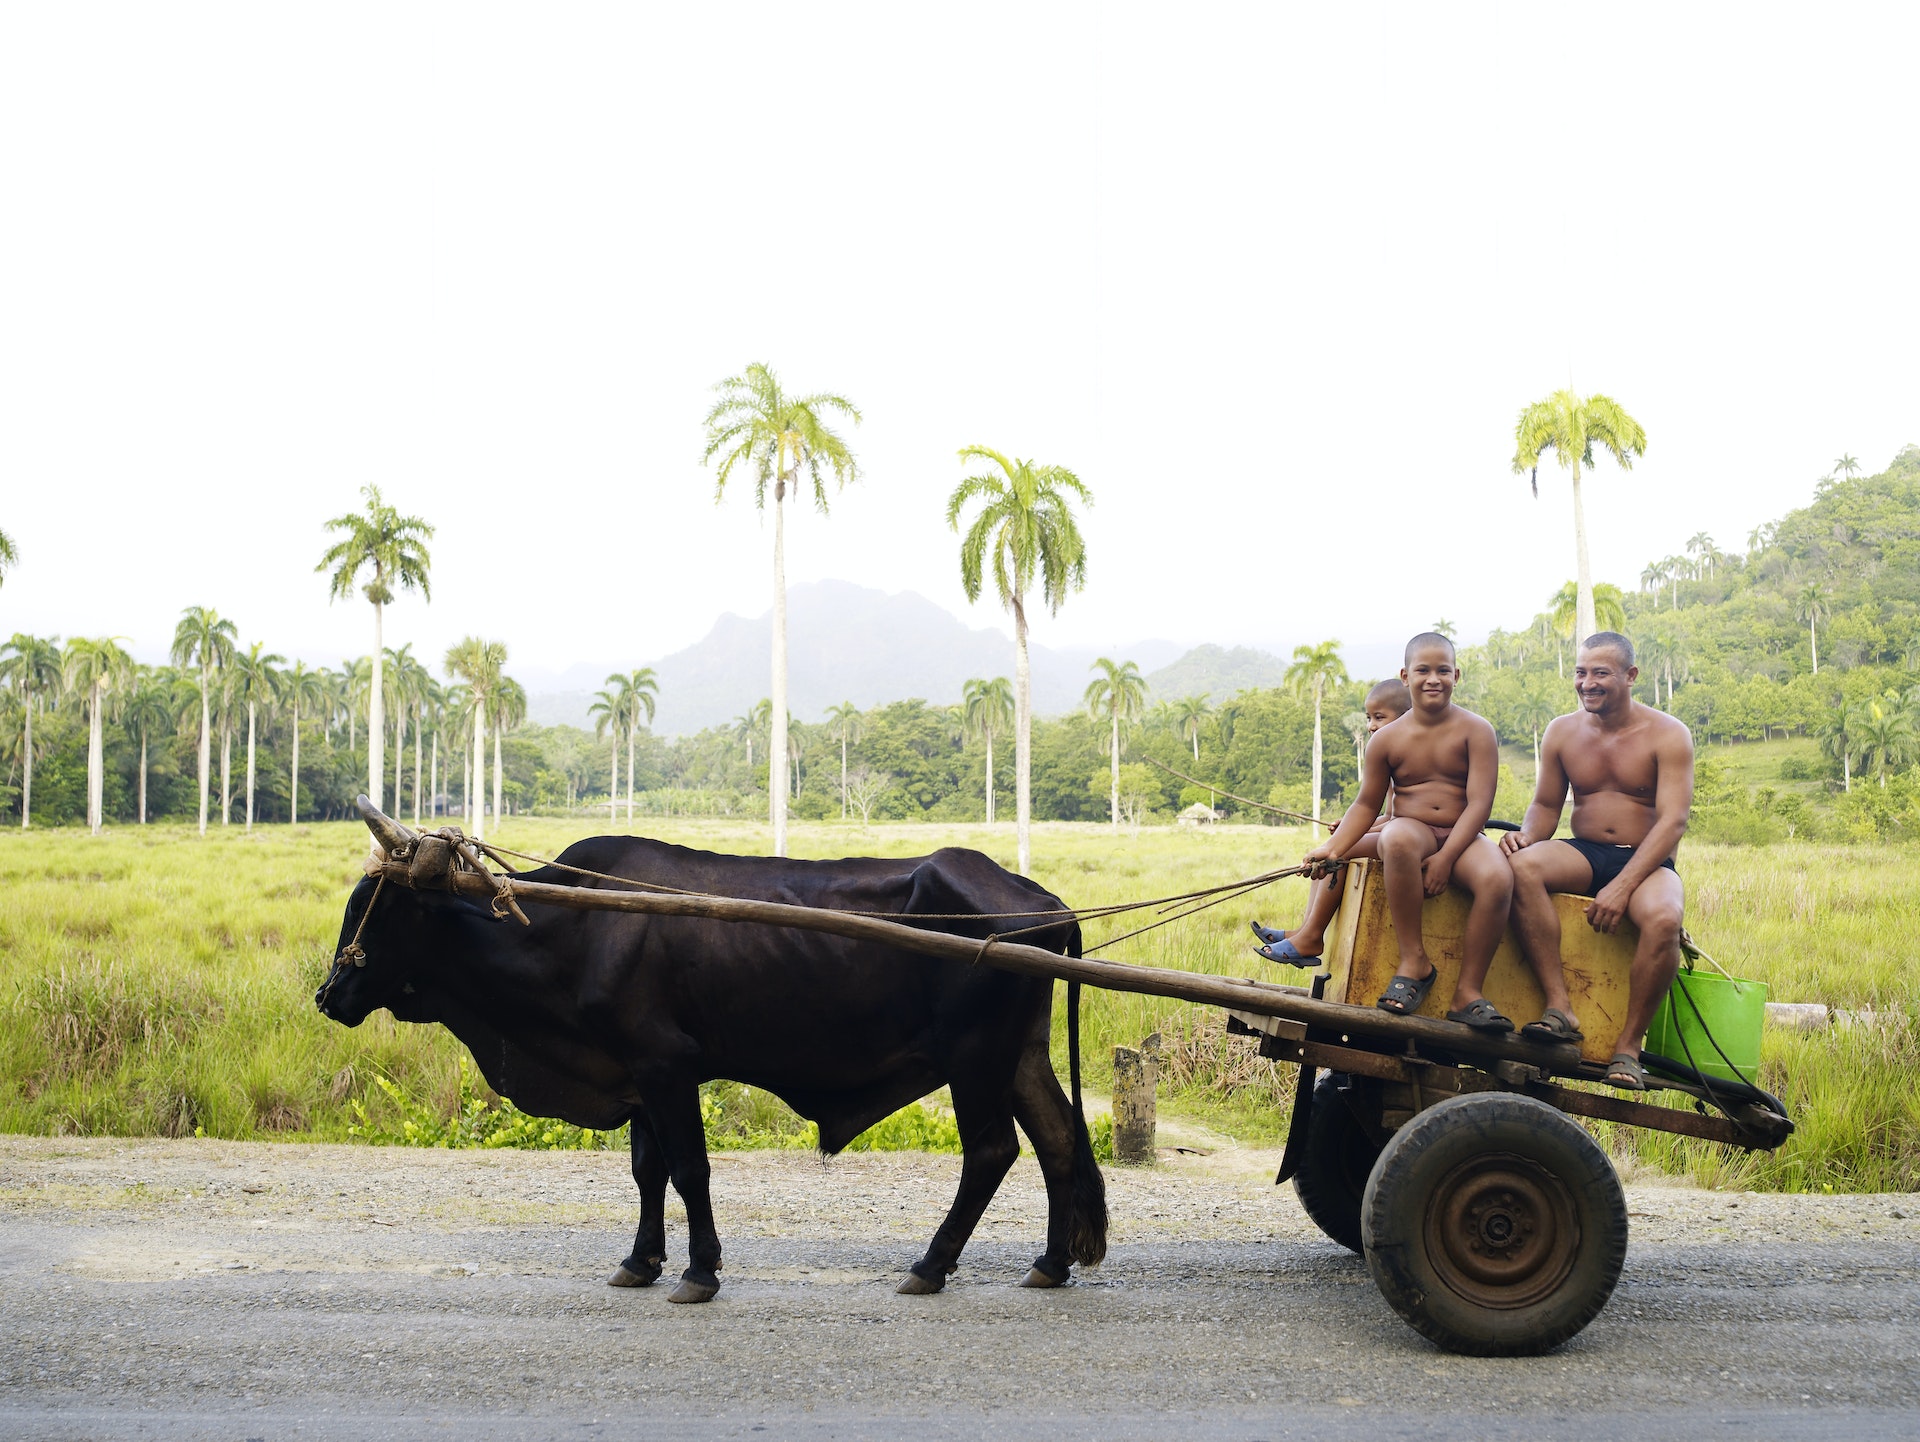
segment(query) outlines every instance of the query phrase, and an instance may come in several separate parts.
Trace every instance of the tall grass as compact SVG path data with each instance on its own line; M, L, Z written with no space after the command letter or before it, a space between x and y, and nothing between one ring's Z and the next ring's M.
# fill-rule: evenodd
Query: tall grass
M407 1119L435 1118L451 1128L474 1104L459 1067L463 1049L442 1029L397 1024L383 1012L352 1031L324 1020L310 1001L336 943L342 909L366 853L365 828L343 823L197 835L181 827L0 834L0 1129L35 1132L335 1139L401 1136ZM1920 909L1920 850L1889 847L1689 847L1683 859L1692 934L1736 974L1768 981L1774 998L1898 1014L1890 1025L1805 1035L1768 1034L1761 1082L1793 1105L1800 1131L1777 1155L1749 1155L1653 1133L1614 1128L1609 1144L1644 1163L1712 1182L1800 1190L1920 1187L1920 1033L1910 966ZM1086 1078L1098 1090L1110 1081L1112 1047L1163 1034L1161 1109L1256 1143L1278 1140L1292 1095L1292 1072L1260 1061L1245 1040L1224 1036L1217 1011L1091 988L1082 994ZM1181 892L1293 862L1308 846L1306 832L1252 827L1112 832L1102 825L1042 824L1035 831L1035 875L1071 904L1084 906ZM1100 953L1115 959L1231 976L1274 974L1250 953L1249 915L1279 923L1298 914L1305 887L1291 879ZM915 855L946 845L975 846L1011 866L1011 827L798 824L792 838L796 856ZM794 1137L803 1129L770 1098L738 1088L713 1097L724 1134ZM763 850L766 828L741 821L650 820L647 834L718 851ZM544 856L604 827L594 822L510 819L496 840ZM1066 1075L1064 1004L1055 1008L1055 1065ZM1088 947L1130 927L1124 919L1087 926Z

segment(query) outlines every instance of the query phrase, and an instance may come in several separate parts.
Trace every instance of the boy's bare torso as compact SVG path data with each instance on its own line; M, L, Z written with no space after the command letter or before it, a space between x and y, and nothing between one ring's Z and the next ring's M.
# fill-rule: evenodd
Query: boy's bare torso
M1479 718L1452 705L1440 721L1424 724L1412 711L1379 731L1369 745L1381 748L1391 778L1393 815L1443 829L1456 825L1466 808L1469 770L1469 738Z
M1572 832L1579 839L1615 845L1637 846L1653 828L1660 770L1658 748L1666 730L1684 727L1680 721L1635 702L1630 723L1620 728L1604 728L1597 716L1582 712L1555 720L1546 741L1566 777L1573 797Z

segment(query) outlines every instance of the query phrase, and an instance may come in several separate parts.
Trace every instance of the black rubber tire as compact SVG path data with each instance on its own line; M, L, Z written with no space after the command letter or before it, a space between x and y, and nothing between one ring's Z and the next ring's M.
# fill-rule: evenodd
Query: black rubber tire
M1313 1088L1303 1152L1293 1180L1297 1196L1308 1215L1330 1239L1358 1254L1363 1252L1362 1204L1367 1182L1382 1148L1356 1118L1343 1092L1353 1079L1329 1073L1320 1077Z
M1420 1113L1390 1137L1368 1182L1362 1206L1365 1253L1373 1279L1390 1306L1415 1329L1448 1351L1477 1356L1538 1355L1576 1335L1603 1309L1618 1279L1626 1255L1628 1222L1624 1193L1609 1158L1582 1128L1556 1109L1532 1098L1502 1092L1456 1096Z

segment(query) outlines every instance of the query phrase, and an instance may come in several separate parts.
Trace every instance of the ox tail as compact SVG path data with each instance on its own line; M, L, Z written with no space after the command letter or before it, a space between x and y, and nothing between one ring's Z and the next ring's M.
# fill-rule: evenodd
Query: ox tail
M1083 1108L1079 1025L1081 983L1072 980L1068 984L1068 1027L1070 1078L1074 1136L1068 1228L1069 1255L1074 1262L1088 1266L1100 1264L1106 1254L1109 1219L1104 1182L1094 1151Z

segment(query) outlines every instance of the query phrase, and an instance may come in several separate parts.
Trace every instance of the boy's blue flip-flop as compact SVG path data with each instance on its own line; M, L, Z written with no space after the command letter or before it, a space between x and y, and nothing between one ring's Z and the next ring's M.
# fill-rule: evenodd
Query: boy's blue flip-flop
M1256 949L1256 954L1269 961L1305 968L1317 967L1323 959L1318 955L1311 956L1301 953L1290 939L1283 936L1278 941Z
M1283 930L1266 927L1258 921L1252 921L1249 926L1263 944L1270 945L1281 942L1288 934Z

